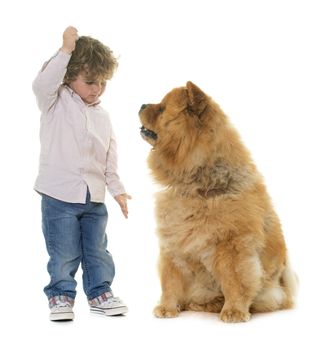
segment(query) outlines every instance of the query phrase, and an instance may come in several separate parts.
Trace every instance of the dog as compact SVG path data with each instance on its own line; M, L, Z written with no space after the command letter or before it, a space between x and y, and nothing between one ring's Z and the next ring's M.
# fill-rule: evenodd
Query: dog
M225 322L241 322L248 321L252 313L293 308L298 281L290 266L287 255L287 250L279 219L272 205L262 177L253 162L249 152L243 144L237 132L219 106L197 86L189 81L185 87L176 88L171 91L157 104L145 104L140 107L139 116L142 125L140 134L153 147L147 160L154 179L164 187L156 196L155 210L160 248L159 269L162 291L160 302L154 309L154 315L161 318L176 317L183 310L203 311L219 313L220 319Z

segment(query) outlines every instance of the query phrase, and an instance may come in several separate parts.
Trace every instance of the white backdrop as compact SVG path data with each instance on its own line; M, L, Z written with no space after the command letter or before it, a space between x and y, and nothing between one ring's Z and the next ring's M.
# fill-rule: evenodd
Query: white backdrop
M317 311L317 184L317 102L318 60L317 39L318 27L316 1L304 0L219 0L169 0L57 1L13 0L0 4L1 50L1 120L0 137L1 166L1 232L0 236L1 302L0 316L2 320L0 343L2 349L30 348L38 345L50 349L64 349L82 346L124 348L142 346L153 349L191 348L196 347L263 349L292 345L313 348L317 342L313 327ZM142 103L157 102L173 87L184 85L188 80L192 80L219 103L239 131L264 177L283 226L293 265L299 276L301 286L296 310L254 316L248 324L226 325L217 320L217 315L188 312L173 320L157 320L151 314L160 294L156 265L158 255L152 196L156 188L148 174L146 160L150 147L139 136L138 110ZM48 322L47 302L41 288L49 281L46 270L47 256L41 231L40 198L32 189L37 172L39 149L39 114L30 85L41 66L60 46L63 30L69 25L77 27L80 35L90 35L109 45L119 58L119 68L102 99L103 105L110 113L118 141L119 171L128 193L133 196L128 221L123 218L118 206L108 194L106 201L110 215L108 228L109 248L114 257L117 269L113 290L129 304L130 312L126 317L100 318L90 316L81 284L81 271L76 275L79 283L75 311L75 322L58 324Z

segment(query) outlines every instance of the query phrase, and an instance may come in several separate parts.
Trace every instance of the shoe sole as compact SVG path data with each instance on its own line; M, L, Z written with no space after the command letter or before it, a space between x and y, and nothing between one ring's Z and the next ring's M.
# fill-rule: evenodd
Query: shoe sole
M121 307L108 309L104 309L92 306L91 305L90 310L91 313L106 316L111 316L120 315L124 314L128 312L128 308L126 307Z
M62 312L60 313L56 313L50 314L50 321L72 321L74 318L74 313L72 312L62 313Z

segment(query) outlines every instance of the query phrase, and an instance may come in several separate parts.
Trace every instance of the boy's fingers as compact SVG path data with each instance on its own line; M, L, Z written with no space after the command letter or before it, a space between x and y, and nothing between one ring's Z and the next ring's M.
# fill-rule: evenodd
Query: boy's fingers
M127 204L125 201L123 204L122 202L121 209L122 211L124 216L126 217L124 218L128 218L128 209Z
M128 211L129 210L125 209L126 210L122 209L123 215L126 217L124 218L128 218Z

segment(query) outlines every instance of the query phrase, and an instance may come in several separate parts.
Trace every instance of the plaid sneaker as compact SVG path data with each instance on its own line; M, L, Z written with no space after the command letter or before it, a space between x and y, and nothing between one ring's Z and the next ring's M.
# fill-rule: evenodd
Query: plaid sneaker
M73 307L74 303L74 299L70 298L67 296L55 296L49 299L49 306L51 311L50 316L50 320L53 321L60 321L73 320L74 318Z
M91 313L108 316L111 316L124 314L128 312L128 309L126 305L118 298L113 296L112 292L107 292L100 295L101 296L95 298L88 301L90 306L90 309Z

